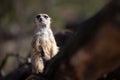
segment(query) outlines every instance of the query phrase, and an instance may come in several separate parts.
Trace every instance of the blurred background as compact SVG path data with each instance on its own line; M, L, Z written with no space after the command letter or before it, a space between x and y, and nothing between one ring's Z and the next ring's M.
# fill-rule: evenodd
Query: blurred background
M81 22L88 18L92 16L100 10L109 0L0 0L0 67L1 75L5 76L17 68L19 65L18 61L20 62L24 62L24 60L29 54L31 50L31 42L34 30L34 18L36 14L41 13L47 13L52 19L52 27L54 34L55 34L63 30L64 27L66 27L66 24L72 23L77 22L75 21ZM8 60L3 60L9 55L12 55L6 59ZM18 59L19 58L15 56L19 56L20 57L19 61ZM5 62L4 64L2 63Z

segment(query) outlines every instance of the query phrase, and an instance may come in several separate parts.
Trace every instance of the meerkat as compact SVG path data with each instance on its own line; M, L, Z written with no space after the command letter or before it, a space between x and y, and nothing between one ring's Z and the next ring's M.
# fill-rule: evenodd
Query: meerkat
M35 18L35 24L36 28L35 33L33 37L32 44L32 51L33 51L31 55L31 60L33 68L32 71L35 73L41 73L43 72L47 61L48 61L58 53L59 49L56 43L53 33L51 29L51 18L46 14L38 14Z

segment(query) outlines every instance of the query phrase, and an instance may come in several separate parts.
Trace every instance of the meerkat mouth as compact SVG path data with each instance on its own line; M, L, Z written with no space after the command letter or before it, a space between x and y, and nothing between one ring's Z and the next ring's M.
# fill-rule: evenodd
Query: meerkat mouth
M42 21L41 17L40 19L38 19L39 22L43 22Z
M35 24L38 26L46 26L46 25L42 19L43 18L37 18L36 16L35 20Z

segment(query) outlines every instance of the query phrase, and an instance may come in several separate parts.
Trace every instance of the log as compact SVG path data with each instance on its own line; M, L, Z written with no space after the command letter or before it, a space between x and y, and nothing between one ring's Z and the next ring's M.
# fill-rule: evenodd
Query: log
M112 1L105 6L105 7L94 16L87 20L81 24L79 24L79 28L77 32L75 34L70 40L65 47L60 50L59 54L54 57L49 63L46 67L44 74L44 76L45 80L95 80L99 78L101 76L116 69L120 66L120 23L120 17L119 19L120 13L120 1L118 0L112 0Z

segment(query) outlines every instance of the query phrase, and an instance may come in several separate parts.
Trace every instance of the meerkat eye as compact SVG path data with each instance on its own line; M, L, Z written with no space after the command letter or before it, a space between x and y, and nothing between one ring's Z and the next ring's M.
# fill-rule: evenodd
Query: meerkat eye
M42 16L47 19L49 17L46 15Z

